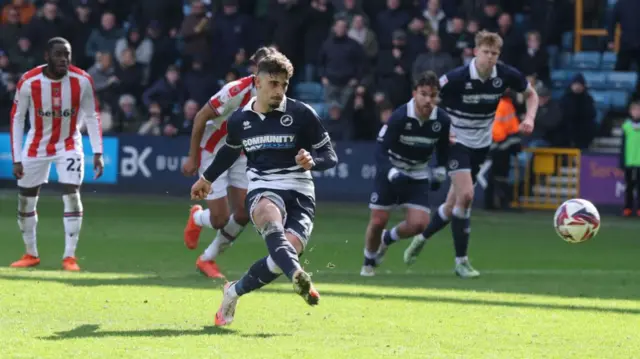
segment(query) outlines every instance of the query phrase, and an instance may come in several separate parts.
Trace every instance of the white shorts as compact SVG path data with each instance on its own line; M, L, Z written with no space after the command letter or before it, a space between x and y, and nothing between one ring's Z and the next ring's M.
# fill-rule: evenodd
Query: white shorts
M205 199L208 200L213 200L225 197L227 196L227 189L229 186L242 189L247 189L248 185L248 180L246 174L247 159L243 154L233 165L212 183L212 189ZM215 157L212 153L203 150L201 153L201 159L199 173L201 176L204 172L213 161Z
M58 177L58 183L76 185L78 186L82 184L84 176L84 153L75 151L66 151L66 152L50 157L35 158L31 157L23 157L22 161L24 176L17 181L18 186L24 188L30 188L37 187L48 182L50 172L51 164L54 163Z

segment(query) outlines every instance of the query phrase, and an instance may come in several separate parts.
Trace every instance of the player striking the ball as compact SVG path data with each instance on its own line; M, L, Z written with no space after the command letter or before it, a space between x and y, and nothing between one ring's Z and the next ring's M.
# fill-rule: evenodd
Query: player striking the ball
M451 179L451 186L445 203L441 205L424 233L415 237L405 252L404 259L407 264L413 263L426 243L427 239L451 222L456 258L455 274L463 278L473 278L481 275L471 265L467 256L470 228L471 205L474 197L474 187L481 164L485 161L492 139L492 126L499 100L508 88L515 92L524 93L527 109L524 121L520 125L520 132L527 135L533 131L538 104L538 95L522 74L512 67L498 62L503 41L498 34L480 30L475 39L474 59L467 65L455 69L440 78L441 92L441 105L451 118L451 130L456 139L449 152L448 172Z
M276 279L283 273L292 281L294 289L310 306L319 303L319 295L312 284L310 275L303 270L299 262L299 256L303 251L312 232L315 213L315 191L310 169L321 171L332 168L336 165L337 159L328 134L314 110L304 103L285 97L289 81L293 74L293 67L288 59L280 53L268 56L258 63L258 70L255 81L257 95L245 106L231 116L228 122L228 132L225 145L221 148L213 162L198 181L193 185L191 194L193 199L200 199L208 193L213 182L232 165L244 150L247 157L247 173L249 181L247 204L249 215L255 227L265 240L269 255L255 262L240 280L227 283L224 287L223 301L215 317L215 325L227 325L232 322L239 297L260 288Z
M212 191L205 197L208 209L204 210L199 204L192 207L184 232L184 243L190 249L196 249L203 226L218 230L215 239L196 260L196 268L202 273L211 278L224 278L215 261L219 254L229 247L244 229L249 220L246 214L244 203L247 192L246 157L241 155L233 165L212 184ZM189 157L183 167L183 173L188 176L194 175L197 170L201 176L213 161L219 150L224 144L228 126L227 120L233 112L247 104L254 92L254 74L228 83L205 104L197 114L194 120L190 145ZM273 47L262 47L249 59L254 67L263 57L277 52ZM229 202L233 210L230 215Z
M378 136L378 146L376 156L376 171L375 187L370 199L371 216L366 233L365 254L364 264L361 270L361 276L375 276L375 269L381 262L389 246L398 240L411 237L423 232L428 225L430 212L428 198L429 189L435 189L446 177L446 168L450 141L449 137L450 121L449 117L443 110L436 108L439 86L438 76L430 71L419 76L414 85L412 99L394 111L388 121L381 129ZM390 230L385 230L391 211L397 204L406 207L405 220ZM429 163L435 149L437 167L430 171Z
M104 167L102 155L102 136L98 105L91 76L84 71L71 65L71 46L66 39L57 37L49 40L44 55L46 63L25 73L19 81L11 114L11 143L13 162L13 172L19 188L18 222L26 248L26 254L19 260L11 264L11 267L32 267L41 264L37 247L36 230L38 221L37 206L40 186L48 181L51 163L55 164L60 183L64 185L63 195L64 211L65 248L62 263L63 269L70 271L80 271L75 255L83 218L83 208L79 190L84 177L84 155L81 135L79 128L85 119L94 157L93 161L95 178L101 177ZM28 110L30 127L23 149L25 117Z

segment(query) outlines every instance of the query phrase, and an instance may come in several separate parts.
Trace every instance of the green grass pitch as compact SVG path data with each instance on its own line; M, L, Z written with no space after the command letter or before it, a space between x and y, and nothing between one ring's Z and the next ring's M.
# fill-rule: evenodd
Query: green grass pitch
M35 270L14 270L7 266L22 255L24 249L15 218L16 195L4 192L0 200L0 358L231 358L342 358L355 359L392 358L640 358L640 221L605 217L598 237L577 246L564 243L553 231L550 212L517 214L474 212L470 259L483 276L476 280L460 280L453 275L453 247L448 228L431 241L417 264L408 269L401 261L406 242L393 246L377 277L361 279L359 271L362 260L363 234L368 218L367 206L319 203L313 237L302 261L312 275L322 296L319 307L307 307L283 278L260 291L241 298L233 325L225 329L214 328L213 319L221 298L221 281L212 281L195 272L194 261L213 237L213 231L204 230L200 249L191 252L183 246L182 233L190 202L173 198L133 198L84 195L85 217L78 252L82 273L59 272L63 248L62 205L58 195L40 198L38 238L42 265ZM265 246L253 230L249 228L220 260L221 267L230 279L237 279L254 260L266 254Z

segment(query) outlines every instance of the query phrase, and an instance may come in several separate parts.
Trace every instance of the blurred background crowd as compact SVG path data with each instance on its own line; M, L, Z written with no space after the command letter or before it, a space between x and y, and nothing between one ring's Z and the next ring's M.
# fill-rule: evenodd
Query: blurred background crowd
M199 109L224 83L249 74L248 57L261 45L274 45L292 60L296 70L289 96L307 101L319 111L335 139L372 140L393 109L409 99L413 75L430 69L440 75L457 66L468 63L473 56L474 34L482 29L498 32L505 40L501 60L523 72L540 92L541 104L536 132L530 140L550 146L588 148L602 132L609 134L616 123L606 119L617 112L613 96L603 97L598 93L598 77L591 83L590 73L603 74L601 66L609 66L612 72L635 70L640 59L640 24L634 18L640 9L640 2L633 0L603 1L583 0L585 27L613 28L618 21L624 29L618 54L613 53L613 37L586 39L583 51L597 55L596 65L573 53L574 0L183 0L0 0L1 12L0 39L0 129L6 129L16 83L23 72L43 62L43 47L52 36L63 36L73 44L73 63L92 74L101 105L104 133L134 133L159 136L190 135L192 120ZM525 111L522 99L513 94L504 99L503 112L517 117ZM633 77L624 101L631 99L637 82ZM617 107L622 114L626 111L626 103ZM605 60L610 51L614 59Z

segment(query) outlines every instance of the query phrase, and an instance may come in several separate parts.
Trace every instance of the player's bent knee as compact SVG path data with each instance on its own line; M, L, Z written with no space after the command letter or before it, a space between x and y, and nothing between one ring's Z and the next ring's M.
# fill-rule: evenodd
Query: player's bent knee
M458 206L461 206L465 208L468 208L471 204L473 200L474 196L474 192L473 188L465 190L464 190L459 193L456 201Z
M63 187L63 193L66 194L71 194L78 193L79 191L79 187L78 185L68 184L64 184Z
M299 237L292 233L288 232L285 235L288 242L292 244L298 254L301 254L304 248L303 242L302 241Z
M281 221L283 217L279 207L269 199L265 198L261 198L253 209L252 214L255 223L259 225L259 224L279 220Z
M274 221L267 221L262 227L260 231L260 232L264 238L265 237L273 233L279 232L283 232L284 230L282 223Z
M215 213L212 211L210 211L210 222L213 228L216 229L220 229L224 228L228 221L228 215L225 213Z
M384 229L386 226L389 220L389 213L385 211L377 210L373 210L371 213L370 221L369 223L370 227L378 229Z
M234 221L238 224L242 226L246 225L249 221L249 218L246 210L244 206L240 208L235 209L233 215Z
M21 196L28 197L35 197L39 195L39 193L40 187L38 186L36 187L32 187L28 188L20 187L19 189L19 193Z

